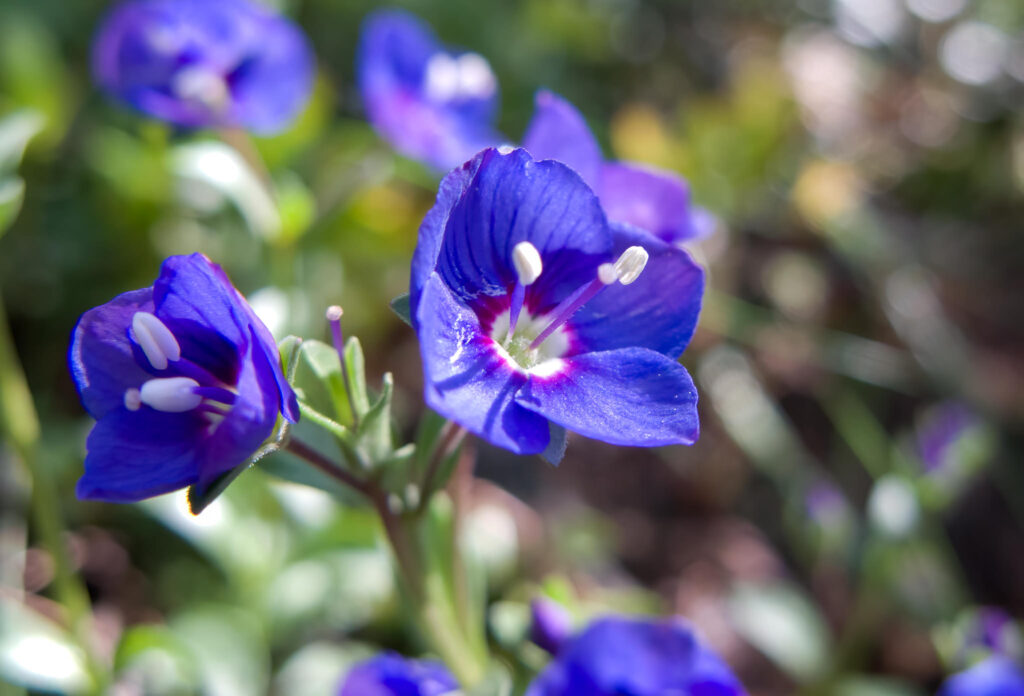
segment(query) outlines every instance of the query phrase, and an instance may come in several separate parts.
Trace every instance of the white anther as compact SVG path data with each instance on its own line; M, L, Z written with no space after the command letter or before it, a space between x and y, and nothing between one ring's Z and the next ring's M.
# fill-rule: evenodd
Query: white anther
M185 67L176 72L172 80L172 90L180 99L197 102L209 108L216 109L225 106L229 99L229 89L223 77L207 67Z
M513 249L512 260L517 273L519 282L525 286L533 284L541 275L543 268L542 259L536 247L526 240L515 245Z
M332 305L327 308L325 315L328 322L332 322L340 320L343 315L343 310L341 306L337 305Z
M459 66L457 61L445 52L438 52L431 57L426 65L425 76L425 89L428 97L437 101L447 101L457 95L459 88Z
M151 313L145 312L136 312L132 319L132 331L135 340L146 356L153 368L157 370L167 369L168 361L178 361L181 356L180 346L173 334L161 320Z
M198 406L204 398L193 391L200 386L195 380L186 377L154 378L149 380L142 385L140 392L140 402L157 410L175 413L189 411Z
M140 390L136 388L128 388L124 394L124 404L127 409L131 411L136 411L140 409L142 403Z
M614 284L618 279L618 274L615 268L615 265L611 263L603 263L598 268L598 276L602 283L606 285Z
M632 246L625 250L614 265L615 274L620 282L624 285L628 285L634 282L640 275L644 269L649 259L649 254L643 247L637 246Z
M487 61L477 53L465 53L458 58L458 95L481 98L488 97L494 93L496 86L496 79Z

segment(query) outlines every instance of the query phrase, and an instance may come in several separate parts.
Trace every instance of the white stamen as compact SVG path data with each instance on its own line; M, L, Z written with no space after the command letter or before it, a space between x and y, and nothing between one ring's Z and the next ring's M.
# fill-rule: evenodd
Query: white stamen
M637 246L632 246L625 250L614 265L614 270L620 282L624 285L628 285L634 282L640 275L644 269L649 259L649 254L643 247Z
M432 56L427 63L425 78L425 89L428 97L434 100L443 102L449 100L458 94L459 86L459 67L457 61L448 54L443 52L439 52Z
M328 322L332 322L340 320L343 315L343 308L339 305L332 305L327 308L325 315Z
M153 378L143 384L139 394L141 402L157 410L167 412L183 412L191 410L198 406L204 398L193 391L199 387L198 381L185 377Z
M525 286L533 284L541 275L543 268L542 260L536 247L526 240L515 245L512 256L513 263L520 283Z
M495 91L496 82L495 77L487 61L477 53L465 53L458 58L458 95L468 97L487 98Z
M618 274L614 264L610 263L603 263L598 268L598 277L604 285L609 285L614 284L618 279Z
M157 370L167 369L168 361L178 361L181 356L180 346L173 334L161 320L151 313L145 312L136 312L132 319L132 331L135 340L146 356L153 368Z
M172 88L175 94L183 100L197 102L211 109L219 109L227 104L229 97L228 87L223 77L208 68L202 67L187 67L178 71L172 79Z
M140 390L136 388L128 388L124 394L124 404L127 409L131 411L135 411L139 410L142 404Z

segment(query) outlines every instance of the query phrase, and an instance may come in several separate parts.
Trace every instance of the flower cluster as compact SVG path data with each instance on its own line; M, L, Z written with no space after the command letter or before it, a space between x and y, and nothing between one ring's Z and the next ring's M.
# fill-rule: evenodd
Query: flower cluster
M218 266L199 254L167 258L153 286L129 292L83 314L74 330L69 355L71 372L85 409L98 421L88 437L85 473L77 485L78 497L119 502L135 501L191 485L206 487L221 474L244 462L270 436L279 414L293 422L298 419L297 400L282 372L278 350L272 336Z
M130 0L112 9L94 41L92 62L95 79L103 89L151 116L185 127L241 127L259 133L272 133L282 130L304 106L311 92L315 65L313 54L302 32L290 22L251 0Z
M522 454L559 450L567 429L615 444L645 446L693 443L698 435L697 394L689 374L675 361L689 341L697 321L703 289L704 273L685 252L629 225L609 225L596 196L572 169L553 160L536 161L522 148L505 154L490 148L444 178L435 205L422 224L411 275L410 300L413 324L419 334L426 386L426 400L429 406L497 445Z

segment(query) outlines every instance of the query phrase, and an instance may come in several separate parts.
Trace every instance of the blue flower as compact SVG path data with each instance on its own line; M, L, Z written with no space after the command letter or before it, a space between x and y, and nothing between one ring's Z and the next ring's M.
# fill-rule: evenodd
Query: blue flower
M692 630L680 620L655 621L613 617L595 620L583 632L568 643L550 664L527 689L525 696L663 696L668 693L683 696L742 696L746 691L721 659L698 641Z
M962 672L954 675L946 680L939 692L939 696L1024 696L1024 673L1013 660L1002 656L993 656Z
M556 654L572 633L572 617L566 609L556 602L545 597L537 597L530 604L531 617L530 632L530 640L546 651L552 654Z
M605 162L598 144L578 110L564 99L548 91L540 91L536 97L536 111L524 137L523 145L536 159L552 159L563 162L575 170L598 195L609 220L627 223L650 232L671 244L704 237L713 231L715 223L709 212L691 204L687 182L670 172L641 165L618 162Z
M369 119L378 132L400 152L442 171L461 165L484 147L500 144L502 138L492 127L498 96L497 81L487 61L478 54L450 49L440 44L428 26L410 14L395 9L373 13L364 21L358 51L357 63L359 86Z
M918 450L926 472L931 473L954 470L958 468L964 458L958 448L966 436L979 429L982 421L962 403L954 401L942 403L930 410L922 420L917 432Z
M245 461L270 435L280 412L292 423L298 419L297 399L282 373L279 354L272 336L218 266L200 254L167 258L153 286L129 292L85 313L74 328L69 354L70 370L85 409L98 421L88 437L85 473L76 486L79 498L124 502L135 501L195 484L203 488L223 473Z
M311 92L316 62L304 36L294 24L250 0L129 0L112 9L95 38L92 57L94 78L103 89L151 116L185 127L235 126L266 134L282 131L304 106Z
M394 653L380 655L356 665L347 675L338 696L439 696L453 692L459 688L457 682L444 666L434 662L409 660Z
M633 227L608 225L596 196L573 170L555 161L535 161L522 148L505 154L490 148L442 180L436 204L423 221L413 263L410 292L411 316L420 339L427 405L495 444L521 454L559 451L567 429L614 444L644 446L693 443L698 436L697 393L688 372L676 362L695 329L703 292L704 274L687 253Z

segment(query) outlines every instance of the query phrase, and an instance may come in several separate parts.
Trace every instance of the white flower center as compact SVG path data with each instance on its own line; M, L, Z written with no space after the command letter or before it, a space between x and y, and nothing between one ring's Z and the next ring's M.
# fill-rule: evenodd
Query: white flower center
M563 364L562 358L568 351L570 344L570 337L563 327L558 328L536 347L530 345L539 334L550 322L550 317L546 316L533 317L525 308L520 315L514 333L509 337L509 324L510 312L506 310L496 317L490 331L490 335L503 358L517 369L538 376L546 376L558 372Z

